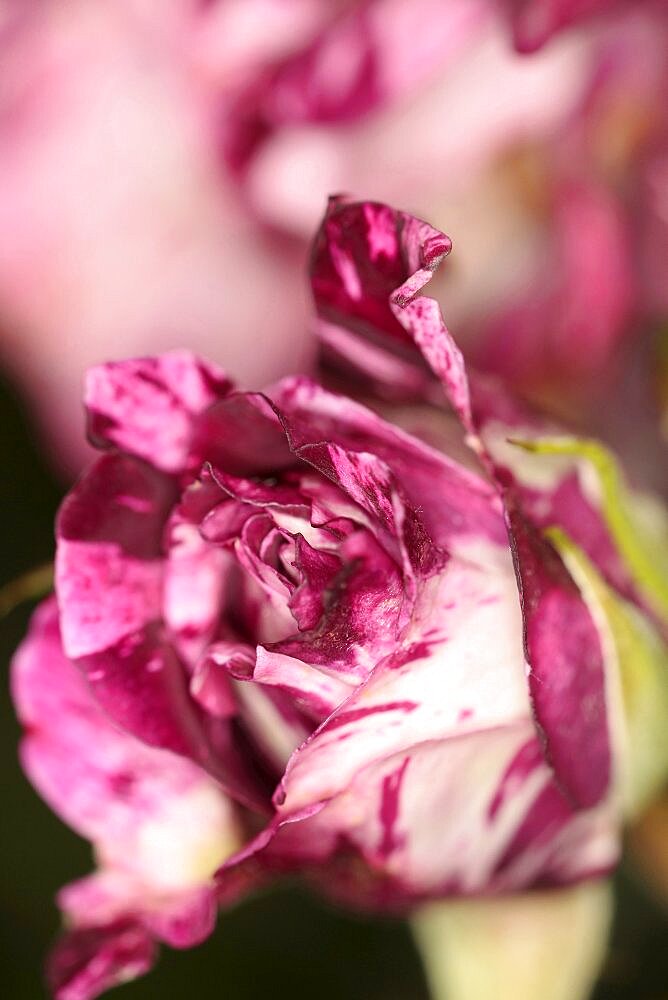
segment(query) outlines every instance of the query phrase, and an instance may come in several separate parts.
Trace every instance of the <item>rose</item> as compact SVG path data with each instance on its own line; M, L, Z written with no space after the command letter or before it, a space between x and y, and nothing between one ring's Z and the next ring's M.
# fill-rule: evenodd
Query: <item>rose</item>
M4 362L33 398L58 461L75 471L84 459L77 401L84 368L112 356L150 353L184 345L210 355L246 384L258 384L311 363L302 301L296 293L307 244L329 190L373 190L375 197L403 203L450 227L459 247L458 266L446 272L449 313L479 361L535 392L583 383L586 403L635 314L656 308L658 277L649 298L639 271L663 274L652 232L661 232L662 208L644 180L665 129L665 28L651 7L569 32L530 58L512 52L507 21L491 0L371 0L342 5L314 1L248 0L200 5L184 0L170 4L169 16L156 0L60 4L52 1L3 14L0 223L15 235L0 251L0 321ZM634 246L638 236L651 248L641 270ZM591 347L584 355L578 348L584 335ZM269 336L266 311L276 316Z
M284 380L263 393L238 393L220 371L185 352L101 366L90 371L85 392L91 440L106 450L64 500L57 523L56 610L52 601L39 611L15 663L17 704L28 729L23 757L30 777L56 809L95 844L101 871L64 891L60 899L71 928L52 961L52 977L59 1000L88 997L149 964L152 938L188 945L209 932L214 906L277 871L298 869L353 905L405 911L428 900L568 885L609 872L618 855L623 803L647 797L665 773L665 652L658 626L667 598L608 475L599 494L582 488L581 465L600 470L603 453L563 436L555 440L484 385L470 384L434 301L419 293L450 248L449 240L426 224L382 205L334 200L312 251L312 283L328 353L397 398L412 394L414 402L398 411L426 440L303 377ZM430 443L447 440L447 417L434 405L438 392L440 378L474 452L467 467Z

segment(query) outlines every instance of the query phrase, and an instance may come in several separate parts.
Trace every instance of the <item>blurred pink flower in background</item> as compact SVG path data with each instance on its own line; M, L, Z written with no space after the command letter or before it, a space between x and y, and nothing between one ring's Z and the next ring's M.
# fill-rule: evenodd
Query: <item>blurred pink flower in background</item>
M473 357L534 391L565 377L589 385L656 296L665 224L657 189L665 120L665 26L661 4L541 3L498 5L490 0L376 0L334 3L311 0L180 1L165 7L154 0L77 2L2 7L0 90L0 223L6 236L0 251L0 319L5 363L26 387L56 447L53 458L73 470L82 459L78 435L80 383L88 363L184 345L222 362L244 385L310 366L312 352L299 275L308 241L327 193L348 189L407 204L449 230L458 249L458 263L445 271L440 292ZM554 29L578 21L531 56L512 51L510 17L523 48L537 47Z

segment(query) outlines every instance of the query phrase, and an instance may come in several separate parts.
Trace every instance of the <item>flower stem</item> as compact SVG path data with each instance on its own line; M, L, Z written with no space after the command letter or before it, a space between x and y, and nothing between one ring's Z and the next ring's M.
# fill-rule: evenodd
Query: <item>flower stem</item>
M0 619L4 618L19 605L25 601L36 599L46 595L53 587L54 568L52 563L48 563L33 569L11 581L0 589Z

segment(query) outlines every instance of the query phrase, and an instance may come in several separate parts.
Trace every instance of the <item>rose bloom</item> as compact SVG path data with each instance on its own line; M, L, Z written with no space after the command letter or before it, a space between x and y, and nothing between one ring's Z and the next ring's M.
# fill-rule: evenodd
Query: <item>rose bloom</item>
M210 934L217 909L277 873L299 871L330 895L353 906L407 914L426 901L566 886L604 876L618 860L622 817L642 805L666 775L666 584L650 534L666 524L646 499L641 524L634 523L611 457L597 445L551 431L484 382L470 382L435 301L420 292L451 247L448 238L425 223L381 204L333 200L313 248L310 276L327 356L376 399L383 416L302 376L287 378L262 393L238 392L220 370L185 351L103 365L88 372L85 397L90 438L103 452L65 498L57 520L56 595L38 609L13 665L14 697L26 731L20 754L27 774L50 805L94 847L97 871L60 891L59 902L69 928L50 961L49 978L58 1000L85 1000L151 966L156 941L188 947Z
M244 384L261 385L289 371L307 370L313 359L300 280L307 245L330 190L373 191L375 197L404 204L445 226L459 245L458 260L443 279L451 316L476 361L537 394L565 381L589 398L622 340L654 306L665 268L654 236L664 225L655 182L660 141L665 135L665 21L656 5L548 2L499 5L493 0L290 0L177 0L166 6L156 0L47 0L43 4L0 5L0 225L13 236L0 248L0 347L6 367L30 394L51 442L54 461L73 472L84 459L78 403L83 370L110 357L156 352L185 345L220 362ZM539 52L519 56L512 48L510 20L523 49L534 48L557 28L579 19L579 26L554 36ZM584 17L609 5L605 18Z

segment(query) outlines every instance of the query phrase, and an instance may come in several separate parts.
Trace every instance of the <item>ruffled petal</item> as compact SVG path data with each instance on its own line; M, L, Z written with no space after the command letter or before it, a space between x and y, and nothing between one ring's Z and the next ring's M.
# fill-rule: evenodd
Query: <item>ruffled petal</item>
M449 550L456 547L458 538L479 535L501 543L506 537L498 496L491 485L447 456L379 417L369 409L349 399L337 396L305 377L284 379L269 391L284 419L292 445L300 455L304 446L330 440L350 452L364 451L375 456L385 464L414 506L418 507L430 536L438 544Z

